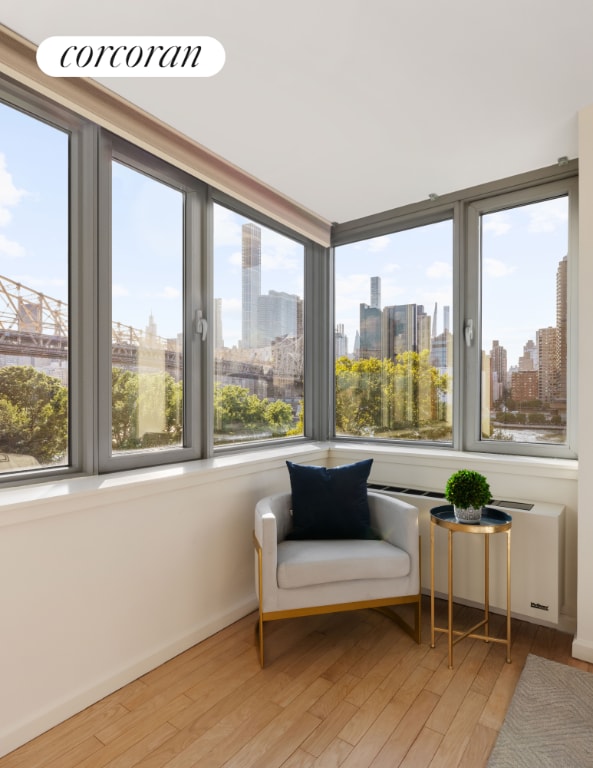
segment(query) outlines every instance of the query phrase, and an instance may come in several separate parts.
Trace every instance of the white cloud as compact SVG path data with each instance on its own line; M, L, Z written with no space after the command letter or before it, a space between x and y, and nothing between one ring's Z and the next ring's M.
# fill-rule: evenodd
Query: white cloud
M434 279L438 279L447 278L451 277L452 271L451 264L447 262L435 261L427 268L426 273L427 277Z
M241 226L233 212L219 205L215 205L213 219L214 223L215 241L215 245L226 246L241 246Z
M12 176L6 167L6 160L4 154L0 153L0 226L5 226L11 221L12 213L10 209L18 204L26 192L16 187L13 181ZM24 248L17 242L6 237L0 234L0 255L6 256L10 258L17 258L23 256L25 252Z
M0 234L0 256L5 256L9 258L17 258L22 257L25 253L25 249L18 242L11 240L1 233Z
M497 236L505 235L511 228L511 224L508 213L504 211L488 214L483 221L483 230L486 232L490 232Z
M13 182L12 176L6 167L6 160L4 154L0 153L0 209L10 206L14 206L18 204L23 196L26 194L25 190L18 189Z
M486 258L484 261L484 269L486 277L496 278L505 277L513 274L516 270L516 266L510 266L501 261L496 259Z
M122 297L129 296L129 290L124 286L120 284L113 284L112 289L112 297Z
M531 206L530 205L529 214L530 218L528 226L529 233L547 233L555 231L559 226L564 226L568 218L568 207L566 198L551 200Z
M391 241L389 236L385 235L374 238L370 240L366 243L366 249L370 252L380 252L385 250L389 245Z
M169 299L175 299L180 297L181 293L180 290L170 286L165 286L162 292L161 292L156 295L160 298Z

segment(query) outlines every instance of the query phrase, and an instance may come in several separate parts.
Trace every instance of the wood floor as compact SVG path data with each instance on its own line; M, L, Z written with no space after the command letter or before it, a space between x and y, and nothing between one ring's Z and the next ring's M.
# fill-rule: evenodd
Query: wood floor
M445 635L438 635L435 649L431 649L428 602L423 609L423 641L419 647L393 623L373 610L281 621L266 625L266 669L260 670L255 644L255 614L243 619L1 759L0 768L178 768L227 766L234 768L299 768L340 766L344 768L452 768L485 767L528 652L593 672L593 666L570 658L572 637L553 630L513 620L512 664L505 663L505 646L467 638L455 646L454 670L448 670ZM474 609L456 607L456 626L480 618ZM493 637L504 632L503 617L493 617ZM438 623L442 623L445 605L437 600Z

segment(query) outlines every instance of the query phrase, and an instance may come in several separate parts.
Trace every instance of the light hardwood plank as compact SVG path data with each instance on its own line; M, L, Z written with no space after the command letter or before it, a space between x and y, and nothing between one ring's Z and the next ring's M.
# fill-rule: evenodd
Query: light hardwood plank
M438 634L436 648L431 650L428 599L424 600L422 645L418 645L384 616L370 610L274 622L266 628L266 668L260 669L254 632L256 616L252 614L78 714L0 760L1 768L262 768L485 768L529 652L592 672L593 666L570 657L572 638L555 630L516 620L512 622L512 663L507 664L504 646L468 637L455 646L453 670L448 669L446 638ZM481 614L473 609L456 605L456 621L474 624ZM495 635L504 631L503 616L492 617L491 633ZM436 600L437 623L446 621L446 603Z

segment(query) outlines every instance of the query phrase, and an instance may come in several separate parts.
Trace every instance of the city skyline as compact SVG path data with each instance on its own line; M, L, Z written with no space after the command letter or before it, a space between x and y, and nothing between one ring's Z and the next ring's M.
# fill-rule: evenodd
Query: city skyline
M3 129L0 151L0 273L64 302L68 300L67 252L68 248L66 208L68 193L66 166L67 134L0 104ZM484 217L483 289L486 297L482 320L484 349L496 339L508 350L509 366L517 365L527 339L535 339L536 329L555 326L555 290L543 267L554 253L556 261L567 253L567 204L563 197L520 208L496 212ZM372 276L382 276L381 297L382 305L422 304L429 313L434 305L454 307L452 293L452 223L442 222L337 248L334 326L343 324L350 354L355 343L361 301L372 302L368 288ZM135 204L132 212L142 224L140 241L115 234L127 247L112 288L113 319L144 329L152 312L161 336L174 339L179 332L180 278L171 279L172 260L163 258L163 252L179 253L171 244L181 234L160 217L158 236L146 210L162 210L161 197L172 190L148 177L114 164L114 182L119 186L121 174L129 177L121 189ZM214 295L220 299L225 346L238 346L241 339L241 225L250 220L215 204ZM304 261L302 244L264 226L261 245L262 295L272 290L303 296ZM148 272L152 277L150 285L143 280ZM503 299L505 312L499 311Z

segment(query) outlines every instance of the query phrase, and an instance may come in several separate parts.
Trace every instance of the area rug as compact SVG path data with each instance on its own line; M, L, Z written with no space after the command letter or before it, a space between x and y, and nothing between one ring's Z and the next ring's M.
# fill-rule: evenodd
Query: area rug
M529 654L520 677L504 722L488 762L488 768L581 768L593 767L593 674L585 671Z

